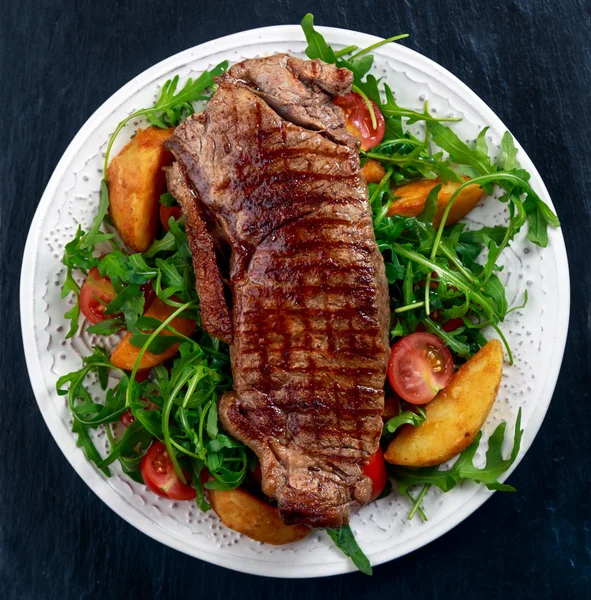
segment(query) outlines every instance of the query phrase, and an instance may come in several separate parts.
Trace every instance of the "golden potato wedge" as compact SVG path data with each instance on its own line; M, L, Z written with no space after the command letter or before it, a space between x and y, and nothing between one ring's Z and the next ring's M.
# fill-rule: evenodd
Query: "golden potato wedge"
M410 183L400 187L394 191L394 195L399 198L391 204L388 216L396 215L405 216L416 216L421 213L424 208L428 194L434 187L442 182L438 180L423 180ZM475 184L468 186L462 190L454 200L445 224L452 225L465 217L478 203L482 197L484 190ZM450 182L442 185L438 195L438 208L432 223L435 227L439 226L444 211L452 195L461 184L457 182Z
M501 344L498 340L491 340L481 350L458 369L448 386L438 394L432 401L425 405L426 419L419 427L404 425L385 451L385 459L389 463L411 467L421 467L441 464L467 448L483 425L492 407L499 388L502 372L503 352Z
M373 183L378 183L382 180L386 173L383 167L378 161L373 159L370 159L362 166L361 171L368 184Z
M139 354L141 349L131 344L131 333L127 333L114 350L110 358L113 365L119 368L126 370L131 371ZM138 369L149 369L172 357L177 352L179 344L173 344L160 354L155 354L149 351L145 352L140 361ZM175 309L156 298L145 312L145 316L152 317L157 319L163 321L173 313ZM190 337L194 332L196 328L196 322L192 320L180 317L176 317L170 324L172 328L185 335ZM170 331L164 330L161 335L173 335Z
M148 249L155 238L159 216L159 197L165 190L165 175L162 167L172 164L173 158L172 154L163 148L163 143L174 133L174 128L160 129L151 127L138 133L111 162L108 168L108 181L110 205L109 210L112 221L125 243L136 252L142 252Z
M310 533L310 529L301 525L290 526L283 523L281 519L277 508L259 499L244 489L238 488L231 490L207 490L209 501L213 509L227 527L236 531L254 540L274 545L283 545L301 540Z

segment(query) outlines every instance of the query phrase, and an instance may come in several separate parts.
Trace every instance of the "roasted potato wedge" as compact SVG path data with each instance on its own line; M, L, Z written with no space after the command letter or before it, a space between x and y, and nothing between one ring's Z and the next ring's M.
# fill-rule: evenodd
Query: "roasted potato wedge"
M173 158L172 154L163 148L163 144L172 134L175 128L159 129L151 127L138 133L111 162L108 168L108 181L110 205L109 210L112 221L125 243L136 252L142 252L148 249L155 238L159 216L159 197L165 190L165 175L162 167L172 164Z
M394 196L398 198L391 205L388 216L398 215L403 216L416 216L421 213L424 208L428 194L434 187L442 182L438 180L421 180L404 185L394 191ZM454 200L447 219L446 224L451 225L465 217L478 203L482 198L484 190L475 184L468 186L462 190ZM438 195L438 209L432 222L435 227L439 226L444 211L452 195L461 184L457 182L450 182L442 185Z
M282 522L277 508L259 499L244 489L239 488L231 490L207 490L209 501L213 509L227 527L236 531L254 540L274 545L283 545L301 540L310 533L310 529L301 525L289 526Z
M423 467L441 464L467 448L483 425L492 407L499 388L502 372L503 352L501 344L498 340L491 340L481 350L458 369L448 386L438 394L432 401L425 405L426 419L419 427L404 425L385 451L385 459L389 463L411 467Z
M114 350L110 358L111 361L114 366L131 372L141 349L131 344L131 333L127 333ZM145 352L140 361L138 369L149 369L172 357L177 352L179 344L173 344L160 354L155 354L149 351ZM163 321L173 313L175 309L156 298L145 312L145 316L152 317L157 319ZM194 332L196 328L196 322L192 320L180 317L176 317L170 324L172 328L187 336L191 336ZM165 330L161 335L172 335L172 333Z
M378 161L373 159L370 159L362 166L361 171L368 184L373 183L378 183L382 180L386 173L383 167Z

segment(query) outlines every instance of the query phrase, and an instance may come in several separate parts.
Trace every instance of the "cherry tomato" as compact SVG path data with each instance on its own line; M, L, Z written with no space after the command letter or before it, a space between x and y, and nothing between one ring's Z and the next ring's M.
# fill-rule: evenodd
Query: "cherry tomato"
M120 420L123 425L127 428L128 427L134 422L135 422L135 418L132 413L130 408L125 411L125 412L120 415Z
M183 484L176 473L172 462L165 446L162 442L158 441L152 445L147 453L142 460L141 469L141 473L145 483L150 490L162 497L175 500L189 500L195 498L196 494L195 489L187 484ZM189 476L184 472L187 481Z
M148 379L151 373L151 369L141 369L136 372L135 379L138 383L142 383Z
M116 296L115 290L111 282L106 278L102 278L97 268L93 267L89 272L87 279L80 291L80 307L83 314L90 323L95 324L110 317L104 313L107 306Z
M175 221L179 219L183 216L182 210L180 206L169 207L163 204L160 204L160 219L163 226L166 231L169 231L169 220L171 216L174 217Z
M451 353L443 341L435 335L429 333L419 332L407 336L403 338L393 346L388 367L388 378L395 392L406 401L415 404L425 404L434 398L438 391L448 385L453 375L453 361Z
M380 144L384 137L385 131L385 120L379 108L374 102L370 100L373 108L376 120L376 128L373 127L370 111L364 99L357 92L351 92L349 94L335 98L334 103L342 108L346 117L346 124L347 128L352 134L361 139L361 146L363 150L368 150Z
M464 322L463 319L458 317L458 318L451 319L447 321L442 325L442 329L447 332L451 332L455 331L459 328L464 326Z
M372 490L370 500L371 501L375 500L383 491L387 482L387 476L384 458L382 450L379 446L377 452L372 455L368 463L364 467L364 472L372 481Z

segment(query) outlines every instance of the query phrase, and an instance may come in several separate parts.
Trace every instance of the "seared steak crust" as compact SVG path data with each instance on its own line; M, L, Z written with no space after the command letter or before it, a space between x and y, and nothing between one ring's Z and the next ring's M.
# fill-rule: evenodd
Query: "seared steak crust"
M227 343L231 343L232 335L232 320L230 311L227 305L224 293L224 287L216 255L213 237L208 228L203 208L188 184L179 164L175 163L166 171L167 186L169 191L176 198L182 209L185 217L185 228L193 260L193 265L196 276L196 285L200 303L202 325L209 333Z
M365 182L360 174L357 141L346 132L342 112L331 103L331 94L349 92L351 73L320 61L304 62L284 55L240 63L221 78L219 87L204 113L190 117L167 143L177 158L176 176L184 176L205 219L215 222L232 251L229 276L233 302L231 355L235 389L219 401L219 416L226 430L257 452L261 464L263 492L276 499L284 522L336 528L348 523L350 503L368 501L372 482L364 475L363 466L377 449L382 428L383 387L388 356L389 301L383 261L375 241ZM196 227L190 203L181 200L194 255L210 243L189 232ZM200 279L220 277L212 262L195 266L202 311L211 295L202 296ZM221 328L204 320L204 326L213 333Z

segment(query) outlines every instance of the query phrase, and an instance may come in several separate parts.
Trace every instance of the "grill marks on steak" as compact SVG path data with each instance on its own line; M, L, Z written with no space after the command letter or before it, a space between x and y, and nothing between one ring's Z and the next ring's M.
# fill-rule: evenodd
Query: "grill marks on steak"
M167 173L172 193L180 195L193 254L202 313L212 301L211 319L202 319L207 331L227 330L215 324L216 313L222 320L229 308L219 305L221 280L217 263L211 260L213 242L203 239L200 221L214 223L231 250L230 281L233 301L231 351L235 390L219 399L219 416L226 430L253 449L261 462L263 492L276 499L283 521L319 527L340 527L348 522L350 503L368 501L372 482L363 474L363 466L377 449L382 427L383 387L388 356L389 303L383 261L375 242L366 186L360 174L357 142L345 131L342 111L332 104L330 94L349 92L351 73L319 61L301 61L282 55L239 63L226 74L204 113L190 117L167 143L179 162ZM217 280L215 294L210 290L212 280Z

